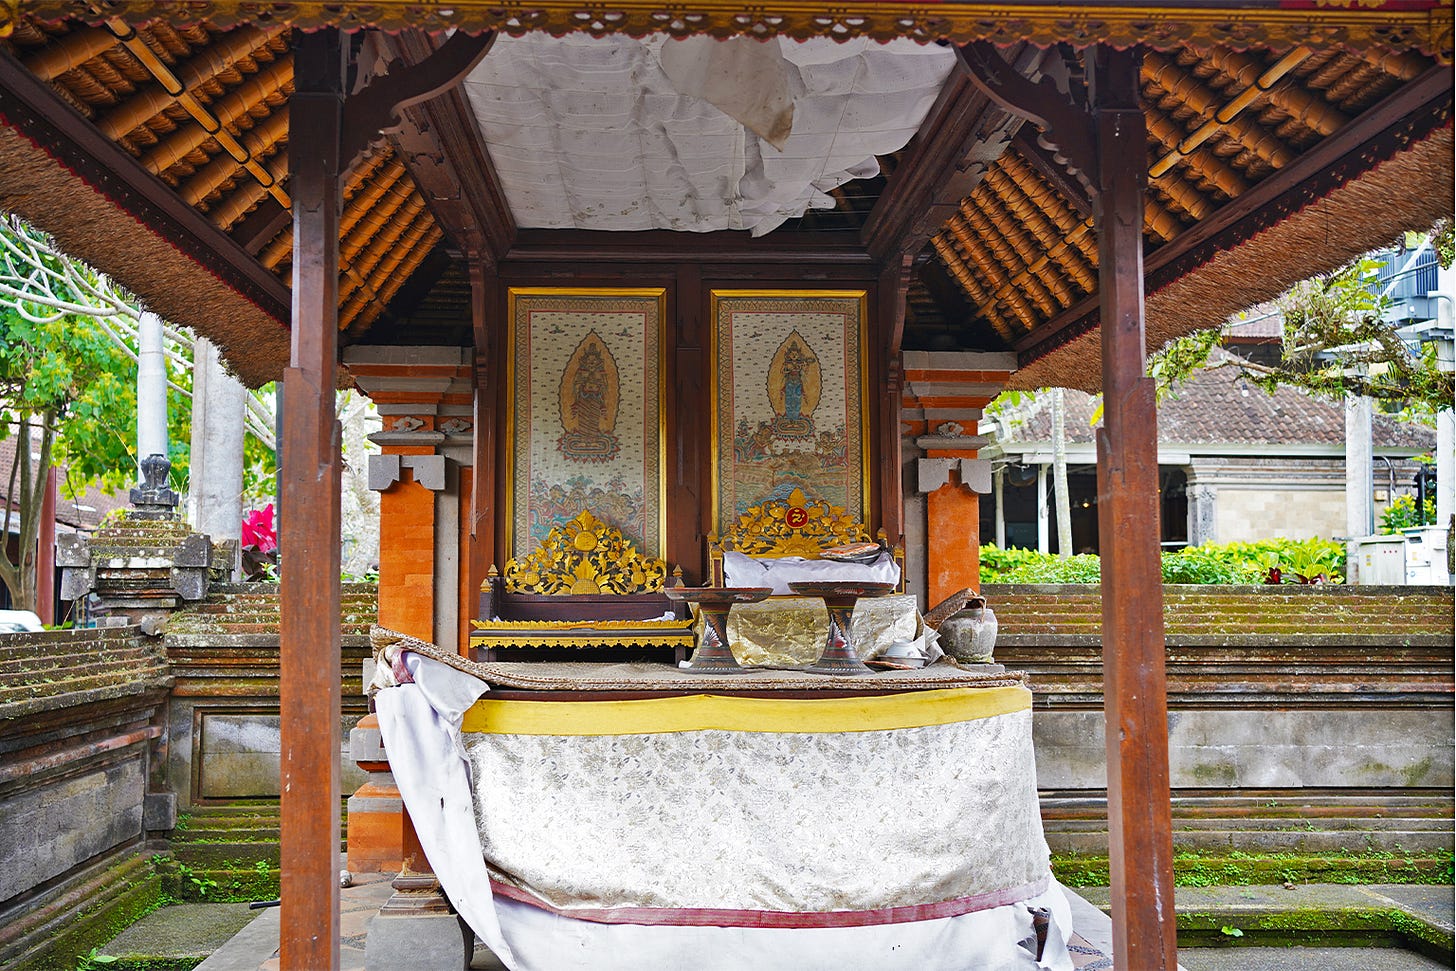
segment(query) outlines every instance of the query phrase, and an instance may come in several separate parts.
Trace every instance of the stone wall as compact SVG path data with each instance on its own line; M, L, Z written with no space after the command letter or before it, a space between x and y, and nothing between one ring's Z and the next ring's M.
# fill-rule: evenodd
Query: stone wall
M166 766L167 780L187 808L238 800L276 800L280 794L279 637L279 600L277 584L213 585L204 601L173 614L162 640L175 680L168 712L170 743ZM368 629L376 617L375 588L367 584L344 584L341 603L342 669L341 759L343 792L351 792L367 778L347 755L347 734L368 709L361 682L362 663L369 658Z
M134 854L148 834L173 828L176 806L161 784L160 767L165 741L165 709L171 678L164 656L133 628L0 635L0 966L10 967L64 928L50 929L52 904L85 885L101 896L89 902L99 907L122 904L136 874L111 866Z
M1344 834L1289 832L1271 842L1288 849L1429 845L1450 847L1451 788L1456 782L1453 754L1453 601L1451 588L1169 586L1164 588L1169 709L1170 773L1177 815L1179 805L1206 807L1210 798L1242 806L1240 823L1208 831L1237 845L1239 826L1258 828L1261 805L1276 809L1296 802L1312 813L1351 823ZM1035 697L1037 770L1054 847L1087 847L1083 823L1104 816L1105 762L1101 689L1101 600L1098 586L987 586L983 589L1001 623L996 660L1027 673ZM1181 833L1179 845L1200 845L1196 826ZM1358 803L1357 820L1338 807ZM1407 823L1391 822L1410 804ZM1105 827L1090 843L1105 843Z

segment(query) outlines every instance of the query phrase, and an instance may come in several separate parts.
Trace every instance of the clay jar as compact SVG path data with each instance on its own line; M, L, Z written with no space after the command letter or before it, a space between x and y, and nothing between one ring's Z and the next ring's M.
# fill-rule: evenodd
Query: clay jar
M998 629L998 623L994 613L982 599L977 598L942 623L939 629L942 649L957 661L965 663L989 663L993 661L994 648Z

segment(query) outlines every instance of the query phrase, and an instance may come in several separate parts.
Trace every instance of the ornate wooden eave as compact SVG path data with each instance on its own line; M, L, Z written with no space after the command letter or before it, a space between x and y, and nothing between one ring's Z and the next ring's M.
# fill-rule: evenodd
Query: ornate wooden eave
M492 267L506 255L518 231L480 132L462 91L458 86L436 98L407 109L393 141L441 228L452 241L466 252L468 258ZM418 31L402 31L396 35L380 37L385 49L397 55L406 64L417 65L439 48L439 41Z
M339 299L344 344L378 325L394 339L409 341L413 307L454 252L483 271L559 276L585 268L603 280L689 263L745 278L770 265L781 281L877 276L910 304L884 305L883 347L893 348L903 320L906 348L1017 349L1028 381L1087 385L1097 368L1080 364L1096 324L1097 249L1088 190L1038 142L1043 134L976 91L959 68L909 147L881 161L887 176L835 189L838 207L756 240L743 233L613 233L517 229L466 100L458 90L404 110L399 128L344 170ZM1450 5L1399 3L1311 8L1233 2L1195 6L870 5L842 31L820 18L816 30L833 36L878 35L888 16L912 34L914 17L933 17L955 40L1006 40L1003 57L1021 76L1077 71L1080 48L1133 30L1149 49L1142 74L1151 185L1144 212L1151 336L1156 339L1217 322L1231 300L1264 300L1290 280L1330 268L1346 247L1379 246L1397 208L1407 229L1450 208L1440 170L1418 169L1433 187L1408 203L1395 187L1361 197L1378 218L1308 255L1287 250L1260 262L1258 235L1283 221L1306 222L1313 204L1392 158L1435 156L1451 100L1449 78L1427 53L1449 48ZM287 176L292 54L277 9L240 3L115 3L101 22L90 5L37 0L11 25L5 104L30 90L34 135L15 122L0 137L21 140L0 164L0 201L50 227L81 256L112 267L137 244L157 258L118 271L158 309L216 335L243 376L254 383L274 377L286 351L292 233ZM284 19L362 28L366 17L399 32L371 35L364 48L413 65L438 48L421 30L446 23L441 8L382 1L369 5L292 3ZM106 222L58 210L28 188L70 180L106 199ZM634 30L645 9L628 4L599 29L579 9L550 3L531 9L585 31ZM451 7L450 25L479 26L500 18L509 33L523 29L508 6L465 3ZM728 7L710 5L665 31L721 33ZM797 4L769 30L730 17L740 33L794 33L813 5ZM1259 268L1226 287L1223 266L1236 256ZM1197 297L1164 316L1175 292ZM1246 286L1257 275L1268 293Z
M447 4L423 4L410 0L378 0L358 7L322 0L298 0L280 9L248 0L195 0L180 10L169 0L112 0L106 14L140 24L159 19L206 21L225 27L249 23L276 23L281 16L302 29L333 26L345 29L502 31L513 35L530 31L608 33L772 37L897 38L965 43L983 39L1002 46L1025 41L1036 45L1108 43L1120 48L1142 43L1166 51L1180 47L1334 45L1353 50L1417 50L1449 59L1452 42L1452 6L1435 0L1292 2L1285 0L1230 0L1189 5L1170 3L936 3L866 2L832 3L795 0L750 6L718 0L669 6L650 0L632 0L608 5L552 0L461 0ZM44 18L97 17L90 5L80 0L29 0L17 6Z

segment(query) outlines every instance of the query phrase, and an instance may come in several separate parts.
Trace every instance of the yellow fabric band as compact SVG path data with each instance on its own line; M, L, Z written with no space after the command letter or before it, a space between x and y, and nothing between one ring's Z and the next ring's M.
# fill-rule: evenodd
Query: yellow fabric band
M834 733L890 730L965 722L1031 708L1031 691L1017 685L992 688L957 688L858 698L783 700L706 694L656 699L589 702L501 701L482 698L465 713L462 730L467 733L564 736L595 736L667 733L712 730L769 733Z

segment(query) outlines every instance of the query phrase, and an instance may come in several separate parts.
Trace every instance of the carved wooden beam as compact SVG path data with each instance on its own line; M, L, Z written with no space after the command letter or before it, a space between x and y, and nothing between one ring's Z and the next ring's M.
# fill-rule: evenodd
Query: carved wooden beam
M517 227L466 96L457 86L426 102L404 109L399 127L390 137L437 221L453 244L463 250L471 262L481 261L491 267L503 258L515 240ZM422 64L436 52L436 41L421 31L406 31L394 36L380 35L383 46L407 65Z
M1061 90L1053 79L1044 77L1034 83L1004 60L994 45L982 40L956 49L966 67L972 85L1004 110L1037 126L1041 132L1036 141L1051 154L1054 160L1081 183L1090 197L1097 193L1095 138L1087 106Z
M370 144L383 135L395 132L402 123L401 115L405 109L439 95L462 81L487 53L495 40L494 32L474 35L458 30L434 52L418 63L409 66L402 60L391 61L386 73L373 79L361 90L349 96L344 104L342 157L346 162L356 157Z

